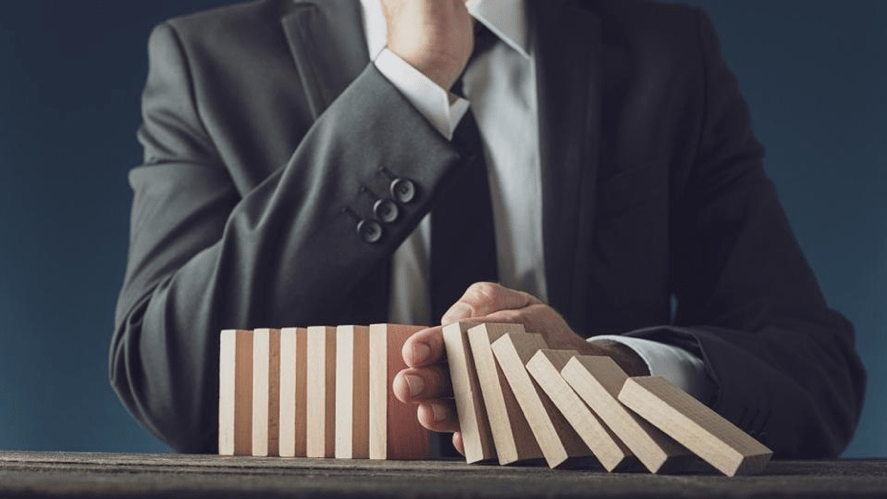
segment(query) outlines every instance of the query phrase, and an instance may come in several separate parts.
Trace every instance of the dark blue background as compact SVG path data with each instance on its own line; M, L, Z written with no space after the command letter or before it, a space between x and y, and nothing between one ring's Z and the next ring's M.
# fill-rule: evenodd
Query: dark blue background
M139 99L146 72L146 41L152 26L168 17L230 2L219 0L29 0L4 3L0 13L0 449L46 449L126 451L158 451L166 448L136 424L117 401L107 382L107 354L116 295L125 266L130 192L125 175L142 158L134 134L140 122ZM756 132L768 150L768 166L799 239L833 307L845 313L857 326L859 349L871 377L862 425L846 456L887 456L887 397L884 329L887 310L887 174L887 1L854 0L838 4L819 0L749 0L732 2L695 0L709 10L721 34L725 56L734 69L752 107Z

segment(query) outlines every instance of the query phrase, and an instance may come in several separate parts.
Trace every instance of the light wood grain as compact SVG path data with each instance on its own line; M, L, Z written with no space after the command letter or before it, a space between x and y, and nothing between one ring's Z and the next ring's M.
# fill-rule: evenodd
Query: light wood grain
M356 459L365 459L369 456L369 328L365 326L338 326L336 344L337 349L336 398L336 434L335 454L337 458Z
M279 456L279 415L280 329L259 328L253 332L253 410L252 455L257 456Z
M401 354L404 341L424 327L393 324L376 324L370 326L370 377L371 381L370 396L370 459L406 460L425 459L430 458L429 432L419 424L416 414L416 405L401 403L395 396L391 387L398 372L406 368Z
M626 380L618 396L619 401L726 475L753 474L761 472L766 466L773 452L706 406L661 376L632 377Z
M535 439L527 421L491 349L491 344L506 333L515 333L524 334L524 327L519 324L481 324L468 330L469 343L477 374L499 463L504 465L543 458L542 452Z
M307 328L307 420L306 453L308 457L335 457L335 416L336 332L335 327L313 326Z
M252 330L224 330L220 336L220 382L219 405L219 455L250 455L252 451L252 384L253 343Z
M525 367L526 364L538 350L547 348L542 336L537 334L505 334L491 345L494 354L523 412L549 467L554 468L562 465L570 458L588 457L594 455L546 395L531 378Z
M307 330L303 328L285 328L281 330L280 351L280 421L279 444L281 457L306 457L306 389L307 385L306 352L307 348L306 341Z
M606 427L598 417L561 376L560 371L578 353L574 351L541 349L526 364L527 370L539 386L545 393L607 471L612 471L622 466L627 466L633 461L631 450L611 431Z
M467 333L468 329L477 325L476 323L460 322L447 325L443 329L443 337L463 444L466 461L472 463L496 458L495 448L477 374L471 354Z
M691 455L688 450L659 430L629 410L616 399L628 376L611 358L602 356L578 356L568 361L561 371L562 376L602 420L634 453L643 465L651 472L674 471Z

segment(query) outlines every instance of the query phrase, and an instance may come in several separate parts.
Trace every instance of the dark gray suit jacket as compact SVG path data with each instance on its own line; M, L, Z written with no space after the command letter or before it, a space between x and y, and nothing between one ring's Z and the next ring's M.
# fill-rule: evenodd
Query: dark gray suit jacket
M138 135L145 149L145 163L130 173L134 196L129 262L118 305L110 358L111 381L123 402L148 429L180 451L214 452L217 439L218 334L221 329L386 322L390 256L433 204L435 191L463 164L463 154L441 137L369 63L357 0L263 0L172 20L158 27L150 39L150 72L143 100L144 124ZM698 10L633 1L530 0L533 48L537 60L542 154L545 262L551 303L580 334L625 333L677 344L700 353L718 390L710 405L785 457L834 456L850 441L861 408L865 378L853 346L853 327L829 309L794 239L762 163L763 152L750 131L749 114L733 76L724 66L710 21ZM373 221L373 202L388 197L394 179L408 179L417 186L415 200L399 204L401 214L376 243L367 243L355 229L359 220Z

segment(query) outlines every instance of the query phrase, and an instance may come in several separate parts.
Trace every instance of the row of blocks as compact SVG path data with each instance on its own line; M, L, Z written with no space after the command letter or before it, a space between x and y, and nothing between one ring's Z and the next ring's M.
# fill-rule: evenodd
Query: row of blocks
M220 341L219 448L220 455L251 455L255 456L365 458L376 459L425 459L429 457L429 433L417 421L415 408L397 401L390 389L395 375L405 367L401 353L404 340L423 327L386 324L367 326L320 327L221 331Z
M498 460L503 465L544 459L551 468L592 458L608 471L635 469L639 463L652 473L680 470L696 456L728 476L762 472L773 452L662 377L629 377L608 357L580 356L575 351L549 350L541 335L526 333L521 325L460 322L444 327L443 335L467 463ZM382 324L378 325L223 331L221 336L219 418L219 453L225 455L391 459L423 459L429 457L428 433L417 423L415 408L398 402L391 391L392 378L405 366L400 354L405 339L423 327Z
M542 335L526 333L519 324L477 324L464 322L445 326L443 333L466 458L469 463L495 459L503 465L542 457L552 469L572 460L594 457L607 472L636 468L639 461L651 473L683 470L699 458L727 476L761 473L772 456L772 451L661 376L630 377L609 357L580 355L575 351L548 349Z

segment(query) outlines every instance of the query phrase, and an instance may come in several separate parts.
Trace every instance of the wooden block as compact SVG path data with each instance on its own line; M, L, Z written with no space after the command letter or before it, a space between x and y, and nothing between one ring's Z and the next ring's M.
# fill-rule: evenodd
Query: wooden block
M772 456L772 451L706 406L661 376L629 377L618 396L618 400L727 476L761 473Z
M542 452L535 439L524 415L501 368L496 361L491 348L491 344L506 333L515 333L524 334L524 327L519 324L482 324L468 330L468 336L470 347L482 393L497 456L500 464L505 465L528 460L543 458Z
M252 450L252 412L253 332L248 330L223 330L220 336L220 382L219 405L219 455L250 455Z
M369 458L369 328L365 326L338 326L336 341L336 411L335 458L364 459Z
M279 456L278 440L279 436L279 419L280 329L254 329L253 340L253 367L252 456Z
M538 350L547 348L542 336L537 334L513 334L509 333L502 336L491 345L494 354L523 412L549 467L554 468L563 464L570 458L588 457L594 455L584 443L542 390L536 385L526 370L525 365Z
M335 327L313 326L307 328L307 394L306 398L307 422L306 451L307 457L335 457L335 389L336 331Z
M614 433L604 425L598 417L583 401L561 376L560 371L578 353L574 351L541 349L526 364L527 370L539 386L546 394L607 471L612 471L633 461L631 451Z
M307 414L306 410L307 368L307 330L303 328L285 328L281 330L280 343L280 421L279 444L281 457L306 457Z
M644 466L652 473L674 468L675 464L690 457L689 451L671 438L630 411L617 400L618 395L628 376L611 358L600 356L578 356L568 361L561 371L561 376L592 409L601 419L633 452Z
M424 327L390 324L376 324L370 326L370 441L369 455L371 459L405 460L410 459L428 459L430 455L429 432L420 425L416 416L416 406L402 403L396 399L391 388L394 378L399 371L406 368L401 352L405 340Z
M497 457L489 424L473 359L471 355L467 333L468 329L477 325L476 323L460 322L447 325L443 329L443 336L449 368L466 460L469 464Z

